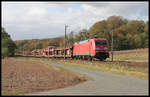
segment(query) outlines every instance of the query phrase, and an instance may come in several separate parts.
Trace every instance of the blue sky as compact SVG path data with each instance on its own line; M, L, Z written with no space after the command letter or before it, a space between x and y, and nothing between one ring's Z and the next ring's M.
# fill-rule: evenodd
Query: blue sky
M127 19L132 20L137 20L135 19L147 21L148 19L148 2L2 2L2 25L5 29L11 36L13 40L35 39L38 38L38 39L45 38L50 38L64 35L64 27L66 23L69 26L67 30L67 33L74 31L77 33L80 30L84 28L88 29L96 22L105 19L109 18L108 17L113 15L122 16Z

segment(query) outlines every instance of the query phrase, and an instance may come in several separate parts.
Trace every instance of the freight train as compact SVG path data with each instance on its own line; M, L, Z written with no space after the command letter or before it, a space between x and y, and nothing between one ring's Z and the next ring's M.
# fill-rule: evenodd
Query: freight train
M31 51L27 51L23 52L23 56L39 57L56 58L67 58L80 59L89 60L98 59L103 61L104 60L109 57L109 51L108 42L106 38L100 38L102 39L95 38L91 38L93 39L90 39L74 43L74 45L70 47L62 48L64 49L57 48L53 46L49 46L46 48L42 49L38 49Z

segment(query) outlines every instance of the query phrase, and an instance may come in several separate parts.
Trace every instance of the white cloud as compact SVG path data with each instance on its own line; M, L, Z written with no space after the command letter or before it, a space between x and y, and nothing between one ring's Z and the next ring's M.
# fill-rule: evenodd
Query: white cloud
M72 3L74 2L69 3L65 2L29 2L31 3L25 2L2 2L2 25L11 36L14 40L38 38L49 38L64 35L64 27L66 23L69 26L67 31L69 32L73 30L78 31L81 29L86 28L88 29L91 26L96 22L101 20L106 19L110 16L115 15L120 15L126 18L131 19L139 19L148 20L148 2L142 3L131 3L125 2L127 3L107 2L98 2L94 3L90 2L91 3L85 2L86 3L80 2Z
M100 4L99 3L99 7L97 3L96 5L94 4L86 4L82 6L86 11L94 12L93 13L93 14L101 16L105 16L105 17L113 15L120 15L126 18L133 19L135 19L131 17L137 17L139 19L143 19L139 17L143 16L147 16L145 19L146 20L148 20L148 7L148 2L113 2L106 4L106 6L103 5L106 3Z

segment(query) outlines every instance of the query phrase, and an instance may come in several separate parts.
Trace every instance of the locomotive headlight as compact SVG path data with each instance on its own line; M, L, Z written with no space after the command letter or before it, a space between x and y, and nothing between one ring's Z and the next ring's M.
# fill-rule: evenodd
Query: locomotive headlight
M105 47L104 46L104 50L107 50L109 48Z

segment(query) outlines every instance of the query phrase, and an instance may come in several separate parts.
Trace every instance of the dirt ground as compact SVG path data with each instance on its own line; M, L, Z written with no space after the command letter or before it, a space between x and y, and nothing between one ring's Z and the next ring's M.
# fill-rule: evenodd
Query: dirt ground
M12 59L1 59L2 61L2 78L1 91L2 95L16 95L22 93L29 93L33 92L50 90L60 88L66 87L68 86L77 84L83 82L87 80L84 76L79 74L58 68L50 66L51 65L42 64L29 61L18 60Z

